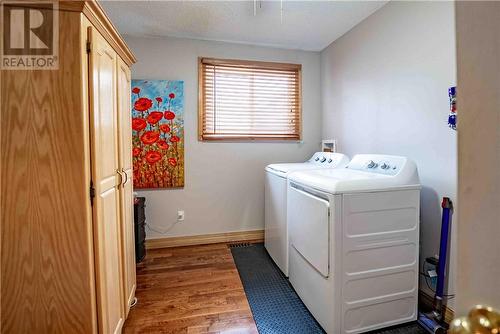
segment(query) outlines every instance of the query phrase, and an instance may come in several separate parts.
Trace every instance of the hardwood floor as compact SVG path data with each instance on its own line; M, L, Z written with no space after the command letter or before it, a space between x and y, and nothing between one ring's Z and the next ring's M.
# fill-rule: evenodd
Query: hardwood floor
M148 250L147 257L137 268L137 292L138 304L131 310L122 332L127 333L257 333L257 331L247 299L229 248L226 244L206 245Z

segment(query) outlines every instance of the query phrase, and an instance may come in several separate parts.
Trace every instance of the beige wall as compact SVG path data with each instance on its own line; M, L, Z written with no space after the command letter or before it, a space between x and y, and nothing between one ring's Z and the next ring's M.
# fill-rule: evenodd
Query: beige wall
M162 190L140 191L139 194L147 198L146 205L147 222L160 230L170 229L167 235L147 230L147 238L191 235L248 230L263 229L264 211L264 167L271 162L294 162L303 161L320 148L321 111L320 92L320 53L285 50L226 43L170 38L142 38L126 37L127 42L139 60L132 70L132 76L136 79L158 79L185 80L185 167L185 188L176 190ZM303 66L302 92L303 102L303 143L291 142L250 142L232 143L200 142L197 138L197 60L199 56L299 63ZM175 225L177 210L185 210L185 221Z
M458 261L458 274L457 311L462 316L475 304L486 304L500 309L500 2L465 2L459 1L456 5L458 90L459 130L458 144L459 152L459 194Z
M454 12L453 2L410 2L390 2L321 52L322 84L323 138L338 138L340 150L351 156L357 153L378 153L408 156L417 163L422 185L421 200L421 259L438 253L441 218L440 198L447 195L455 202L457 189L456 181L457 173L456 132L446 127L449 108L447 90L456 83ZM454 292L453 264L452 264L449 294ZM421 287L426 287L425 281L421 281ZM452 262L456 257L452 253Z

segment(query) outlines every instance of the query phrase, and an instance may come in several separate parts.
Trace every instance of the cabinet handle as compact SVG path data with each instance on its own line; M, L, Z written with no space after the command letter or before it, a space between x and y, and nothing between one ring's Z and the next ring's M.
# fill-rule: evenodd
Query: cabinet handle
M125 185L128 181L128 175L122 167L122 172L124 173L125 177L125 181L123 182L123 186L125 186Z
M120 170L118 168L116 171L120 178L118 185L117 185L118 187L123 184L123 176Z

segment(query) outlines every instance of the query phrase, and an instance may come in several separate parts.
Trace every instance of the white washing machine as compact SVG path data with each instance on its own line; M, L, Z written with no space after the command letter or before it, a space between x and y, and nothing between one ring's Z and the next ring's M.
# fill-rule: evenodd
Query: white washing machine
M339 153L317 152L308 161L301 163L285 163L268 165L265 169L266 173L265 182L265 247L273 260L287 277L288 275L288 244L287 211L286 207L287 201L287 175L294 171L328 168L345 167L349 161L348 157Z
M288 220L290 233L289 274L291 284L307 307L326 332L332 334L359 333L416 320L417 316L418 278L420 182L415 164L404 157L380 155L355 155L346 168L296 172L289 175L288 188Z

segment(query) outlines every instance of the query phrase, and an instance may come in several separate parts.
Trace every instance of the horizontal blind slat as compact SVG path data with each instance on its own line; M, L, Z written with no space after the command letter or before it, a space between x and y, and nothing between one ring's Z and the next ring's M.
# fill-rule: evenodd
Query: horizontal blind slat
M207 73L218 73L231 74L235 73L243 75L265 75L270 76L281 77L298 76L298 70L281 70L275 69L277 70L254 68L233 67L221 66L206 66L205 64L204 69Z
M277 85L271 84L265 87L264 86L246 85L235 83L222 83L218 82L214 84L206 84L205 89L206 93L214 93L216 89L217 91L238 92L255 92L279 94L290 95L297 95L299 92L298 87L292 86L288 86L284 88Z
M233 112L229 111L224 113L207 113L205 118L208 122L212 119L217 119L220 121L227 120L232 118L253 120L251 119L266 119L269 121L276 119L299 119L300 115L292 112L284 113L279 113L271 111L264 111L256 113L248 112Z
M272 82L283 83L287 83L292 84L298 81L299 76L284 76L262 75L254 76L256 75L233 74L229 74L214 72L216 73L208 73L204 76L204 80L209 81L219 80L222 81L229 81L242 80L242 82L247 82L252 80L258 83L263 83L268 80Z

